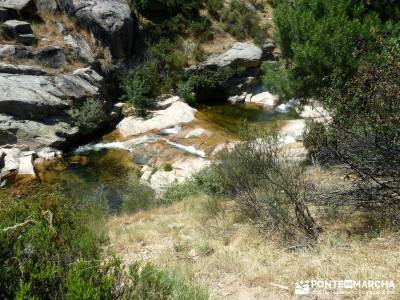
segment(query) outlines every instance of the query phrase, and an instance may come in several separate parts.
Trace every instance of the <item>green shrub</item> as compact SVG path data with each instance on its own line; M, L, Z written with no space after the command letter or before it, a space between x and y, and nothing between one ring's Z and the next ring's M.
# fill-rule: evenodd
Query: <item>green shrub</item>
M220 14L224 6L224 2L221 0L207 0L206 2L207 8L209 13L213 18L218 19L220 18Z
M17 191L6 191L0 195L0 299L7 299L171 299L208 299L208 294L206 290L182 279L176 274L160 270L149 264L134 263L127 274L120 260L114 257L104 257L102 246L105 240L103 228L103 215L93 202L77 202L63 196L58 189L51 189L40 186L28 186Z
M213 39L213 31L209 29L213 28L212 27L210 20L204 17L202 17L197 20L194 20L190 22L189 28L189 32L193 34L193 36L199 40L201 42L205 42Z
M360 62L365 58L371 58L382 49L375 43L377 36L397 36L400 29L400 25L396 21L400 17L399 10L400 4L392 2L393 7L389 9L390 13L386 11L389 1L385 1L385 5L371 4L367 1L360 0L354 1L317 0L297 0L293 1L277 1L273 17L276 27L275 38L282 53L282 57L285 61L285 66L290 75L282 77L281 86L288 82L291 87L295 87L290 97L314 97L318 95L324 96L324 88L328 88L336 80L342 85L354 75L358 68ZM384 18L385 14L391 15L393 12L393 19ZM361 50L368 48L367 53ZM273 86L275 82L270 82Z
M192 181L188 181L186 182L169 186L163 194L161 201L163 205L169 205L175 202L177 202L181 201L190 196L192 196L198 194L198 188L194 182Z
M81 104L69 110L68 113L72 120L74 125L78 127L80 131L84 134L90 134L97 130L102 124L106 121L107 117L105 110L104 105L101 101L97 99L89 98Z
M61 299L65 288L73 288L73 284L67 281L65 275L78 260L86 261L92 265L100 258L100 245L103 239L101 227L99 228L102 219L98 214L97 210L76 210L74 203L64 197L56 190L48 190L28 188L17 201L7 194L0 197L0 299L11 299L18 295L27 298L48 299ZM103 296L110 292L102 291L107 284L102 280L107 278L97 275L98 279L92 288ZM92 267L90 276L94 276L102 268Z
M354 77L343 85L339 83L332 86L326 94L325 102L333 117L326 129L325 139L316 141L317 147L315 155L321 158L329 158L344 164L348 173L353 176L353 189L345 195L348 202L355 203L360 207L377 210L400 226L400 218L398 200L400 192L400 96L398 92L400 88L400 80L398 75L400 71L400 43L399 38L385 40L381 42L382 53L375 62L363 61Z
M322 150L322 148L327 146L328 144L327 129L324 124L317 122L310 121L306 123L306 127L303 136L303 143L313 161L321 156L320 154Z
M168 93L172 89L176 88L177 84L180 80L183 72L183 69L187 62L187 57L181 54L174 44L166 39L161 39L156 43L151 45L147 50L147 57L145 61L131 69L125 77L122 83L122 87L124 94L123 99L132 105L135 109L136 114L140 116L146 116L149 110L155 107L156 103L156 98L162 93Z
M244 2L239 0L232 0L229 5L224 8L221 14L221 20L224 24L224 29L238 39L243 40L250 37L254 38L258 42L262 42L262 39L267 36L267 29L261 25L261 19L259 15L248 8Z
M155 62L151 61L148 61L131 69L127 75L124 79L122 83L122 87L124 92L124 99L130 104L134 107L136 114L143 117L147 115L149 109L153 108L156 104L156 98L158 91L158 84L157 79L159 75L157 72L157 68Z
M184 15L191 16L195 15L202 6L204 1L198 0L132 0L134 6L138 11L138 12L151 19L160 18L170 17L175 15L179 13L183 13Z
M163 170L167 172L171 172L173 169L172 165L167 163L167 164L164 165Z
M129 269L130 280L128 289L126 295L127 299L147 299L151 300L172 299L190 299L197 300L210 299L207 291L190 283L188 283L176 276L175 274L159 270L149 263L144 264L136 263L131 265Z
M226 89L229 79L236 75L240 71L237 71L229 67L223 67L216 70L203 70L190 75L188 79L183 83L181 83L179 92L185 101L190 103L195 101L199 103L203 102L223 102L226 98Z

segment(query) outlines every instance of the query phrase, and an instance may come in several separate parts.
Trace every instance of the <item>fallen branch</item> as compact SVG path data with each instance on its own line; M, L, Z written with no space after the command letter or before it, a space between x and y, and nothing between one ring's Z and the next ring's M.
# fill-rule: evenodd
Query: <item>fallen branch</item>
M36 223L38 222L34 220L30 217L23 222L10 227L5 228L1 231L6 232L18 229L19 228L27 225L29 224Z

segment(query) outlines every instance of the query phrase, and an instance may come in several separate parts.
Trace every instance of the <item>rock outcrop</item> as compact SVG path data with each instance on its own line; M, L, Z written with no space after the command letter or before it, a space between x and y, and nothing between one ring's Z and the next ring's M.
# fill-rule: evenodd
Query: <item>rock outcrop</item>
M20 16L26 18L30 18L35 16L37 12L37 8L36 4L34 0L1 0L0 3L0 8L3 9L8 16L8 20L15 17Z
M117 59L129 58L133 52L134 40L137 27L137 19L131 14L131 10L128 3L123 0L95 0L91 1L83 0L61 0L62 8L68 15L75 17L80 25L89 29L97 40L101 41L104 46L109 49L112 58Z
M0 73L0 113L7 114L21 119L36 120L42 120L48 117L63 115L73 102L75 100L83 100L88 97L97 95L99 92L99 88L101 81L96 84L92 84L99 78L97 73L90 83L84 76L76 75L36 76L32 75Z
M180 124L184 123L188 123L194 120L195 116L196 110L192 108L188 105L180 101L178 101L171 104L171 106L166 109L152 112L152 118L146 119L135 117L128 117L124 119L119 123L117 127L120 133L123 137L127 137L137 135L154 130L160 130Z
M259 105L266 109L271 109L275 107L277 105L278 101L278 97L266 91L262 92L254 95L252 95L246 99L245 98L245 102L250 103L258 104Z
M20 120L8 115L0 114L0 144L26 145L29 149L38 150L48 146L55 147L60 147L67 143L68 139L78 135L78 129L70 124L62 120L52 119L39 121L27 120Z
M230 49L223 53L209 58L201 64L197 66L197 69L216 69L219 67L243 67L247 69L256 67L260 66L263 53L261 48L251 43L243 43L239 42L232 45Z

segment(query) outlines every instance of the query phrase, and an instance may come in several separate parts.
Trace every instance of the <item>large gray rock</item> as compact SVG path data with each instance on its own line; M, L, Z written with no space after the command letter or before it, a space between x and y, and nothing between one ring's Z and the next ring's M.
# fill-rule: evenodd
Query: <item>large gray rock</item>
M67 65L67 60L63 50L61 47L51 46L44 48L38 50L33 53L33 57L44 66L55 69L63 67Z
M192 108L184 102L178 101L172 104L171 106L164 110L154 111L152 117L148 119L145 119L137 117L129 117L125 118L119 123L117 127L121 136L126 137L134 136L155 130L161 130L170 127L185 123L189 123L195 120L195 116L196 110Z
M6 147L2 147L4 148L0 148L0 155L3 157L1 166L0 167L0 179L5 178L12 175L16 175L18 171L19 167L19 155L21 154L21 150L14 148Z
M37 44L37 39L34 34L20 34L16 36L16 41L17 43L22 44L28 46L32 46L36 44Z
M31 48L22 45L18 45L0 44L0 58L3 59L26 59L31 58L32 54L31 52Z
M15 17L8 9L1 7L0 8L0 21L3 22L10 20L15 18Z
M9 13L10 14L14 16L31 17L35 16L37 11L37 8L34 0L1 0L0 3L0 8L7 9Z
M240 42L233 44L231 48L225 52L217 56L213 56L209 58L197 67L199 69L217 69L218 67L235 66L240 67L251 68L258 67L261 63L262 56L263 52L262 49L255 45L250 43L243 43Z
M7 35L8 35L15 38L20 34L32 34L32 31L30 23L24 21L14 20L10 20L5 22L2 24L2 27Z
M43 69L37 66L25 65L14 65L10 64L0 63L0 73L15 74L36 75L47 75L47 72Z
M102 77L93 71L92 74L87 75L91 82L78 75L37 76L30 75L10 74L0 74L0 113L11 115L22 119L37 120L42 120L51 116L64 115L66 110L69 108L73 101L79 100L98 95L100 88ZM97 81L97 85L92 83Z
M25 145L30 149L34 150L43 148L44 147L58 147L64 144L69 139L78 134L78 129L63 121L49 120L47 122L43 122L27 120L19 120L7 115L0 114L0 145L11 144Z
M127 58L131 56L133 49L135 33L137 28L137 20L132 16L129 4L123 0L95 0L91 1L83 0L60 0L64 10L67 14L75 17L78 21L80 25L89 29L97 40L101 41L105 47L109 49L111 56L115 59Z
M95 56L93 52L87 42L82 38L77 35L70 34L64 37L64 42L67 47L68 54L74 57L80 61L80 62L88 64L91 64L95 62Z

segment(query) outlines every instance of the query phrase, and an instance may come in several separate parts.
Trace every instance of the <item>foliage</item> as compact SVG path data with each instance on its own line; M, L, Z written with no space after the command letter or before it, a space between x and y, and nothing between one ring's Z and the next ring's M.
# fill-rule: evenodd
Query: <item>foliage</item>
M290 81L289 85L294 88L291 95L284 94L287 99L294 97L300 98L324 94L324 88L329 87L335 81L342 85L357 72L360 62L366 58L370 59L381 51L375 42L378 36L397 36L400 28L399 23L394 23L399 17L399 3L390 2L393 7L389 9L392 13L385 11L390 1L386 1L382 6L361 0L356 1L314 0L296 0L294 1L277 1L277 5L274 11L274 22L276 26L276 32L275 37L282 53L286 70L291 74L282 78L282 82ZM271 82L266 78L270 85L275 85L276 81ZM366 48L370 50L367 52L361 50ZM278 84L283 87L284 83ZM279 74L274 78L279 78Z
M198 103L205 102L220 102L226 99L225 89L228 83L228 80L241 71L239 70L235 70L229 67L222 67L215 70L210 70L206 69L198 72L195 72L191 75L182 83L181 83L179 92L185 101L189 103L198 102Z
M305 147L308 151L309 155L313 161L317 160L321 156L320 153L323 147L326 147L328 144L327 129L323 123L312 121L306 123L305 130L303 134L303 143Z
M179 53L174 44L165 39L161 39L158 43L154 44L148 49L147 56L144 62L138 64L130 70L123 80L122 86L124 93L123 98L131 104L135 109L136 114L140 116L146 116L149 109L154 108L156 104L156 97L163 92L169 92L170 89L174 88L181 75L181 71L186 63L186 58Z
M207 0L206 3L208 11L211 16L216 19L219 19L220 17L221 12L224 6L224 2L221 0Z
M221 16L221 20L224 24L224 29L235 37L241 40L251 37L255 39L257 43L258 42L262 42L262 40L267 34L267 28L261 25L261 19L258 14L247 7L244 1L236 0L232 0L226 8L222 10Z
M135 109L136 114L143 117L147 115L149 109L153 108L156 104L155 98L157 94L158 85L155 79L158 75L157 73L156 66L153 61L149 61L135 67L129 71L127 75L124 79L122 83L122 87L124 91L124 99L128 101Z
M190 16L196 14L203 4L203 1L199 0L132 0L134 8L136 8L138 12L149 18L162 17L170 17L175 15L179 13Z
M197 286L185 282L173 273L158 270L155 267L148 263L144 264L136 263L129 267L129 277L130 283L126 295L127 299L150 299L148 300L174 299L201 300L209 298L207 291Z
M172 165L167 163L167 164L164 165L163 170L167 172L171 172L173 169Z
M169 205L175 202L177 202L181 201L190 196L192 196L198 194L198 188L195 182L189 180L189 181L182 183L176 184L169 186L163 194L162 197L161 202L166 205Z
M65 197L56 189L32 186L16 191L5 191L0 198L0 299L166 299L208 299L208 294L206 290L182 279L176 274L160 270L149 264L134 263L127 274L119 259L112 257L103 257L102 248L105 238L103 227L103 216L97 207L91 202L77 202Z
M346 165L350 174L354 177L354 187L347 199L364 207L384 209L388 209L393 212L398 209L398 200L400 196L400 154L400 81L398 75L400 71L400 43L398 39L392 39L381 43L382 53L375 62L363 61L356 75L344 85L334 85L328 90L326 104L334 117L333 121L325 130L324 138L309 143L320 159L333 159ZM306 141L311 139L307 137Z
M106 121L107 117L105 110L104 105L99 99L89 98L80 105L74 107L68 111L68 113L72 120L75 126L77 126L83 134L90 134L97 130L101 124Z
M79 211L75 210L74 205L69 199L65 199L58 191L41 191L29 189L29 193L24 194L17 200L9 196L3 196L0 201L0 298L10 299L17 295L23 298L54 299L62 298L65 289L76 289L75 282L66 280L66 274L77 270L78 266L73 267L78 260L90 262L93 267L85 274L97 278L95 282L91 282L90 293L105 296L111 292L102 291L109 283L107 276L101 277L101 267L96 267L97 261L100 257L100 243L104 237L100 234L101 230L94 230L94 226L101 220L96 209L88 207ZM81 282L82 288L89 288L89 283ZM88 222L83 222L84 218Z

